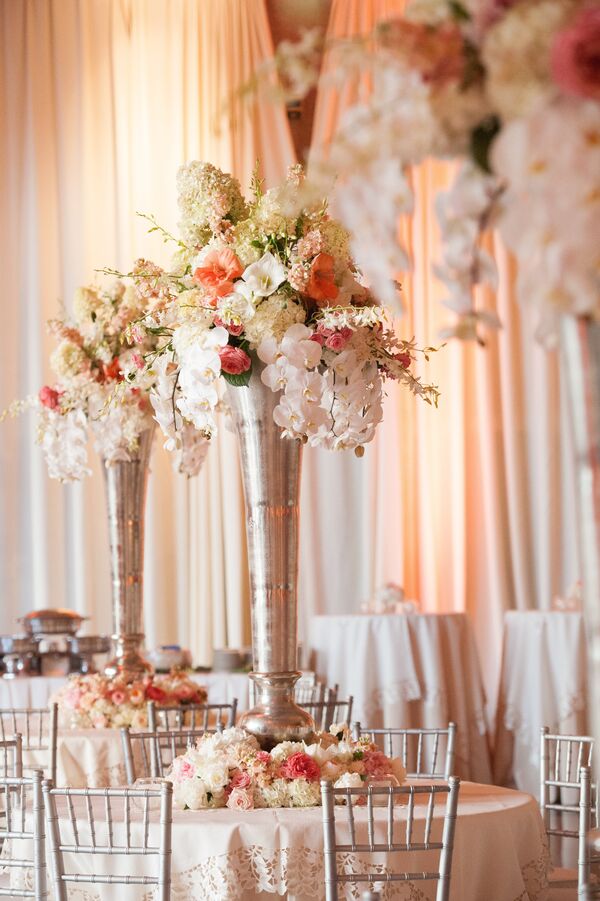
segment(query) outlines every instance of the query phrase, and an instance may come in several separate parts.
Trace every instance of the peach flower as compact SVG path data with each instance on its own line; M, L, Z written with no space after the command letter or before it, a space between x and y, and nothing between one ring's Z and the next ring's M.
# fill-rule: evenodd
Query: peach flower
M334 281L334 261L332 255L325 253L321 253L316 256L311 265L310 275L305 292L307 296L314 300L319 304L327 305L329 301L334 300L338 297L339 290Z
M202 266L197 268L194 273L195 280L206 289L207 293L212 297L223 297L233 292L233 279L240 277L244 270L238 258L230 248L211 250L204 259Z

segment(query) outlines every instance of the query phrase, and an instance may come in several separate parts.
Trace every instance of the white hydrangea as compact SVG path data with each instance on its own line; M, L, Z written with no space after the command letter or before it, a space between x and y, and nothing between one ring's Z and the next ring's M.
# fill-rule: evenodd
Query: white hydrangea
M291 807L311 807L319 805L320 801L320 786L319 782L310 782L303 778L299 778L288 783L288 805Z
M245 217L247 211L238 180L209 163L194 161L179 168L177 176L178 202L181 215L180 227L185 241L191 245L203 245L218 228L222 220L226 219L233 223Z
M272 336L277 340L281 340L289 328L295 324L305 322L306 314L304 307L281 292L276 292L261 302L256 308L255 314L251 320L246 323L245 335L252 349L256 349L266 337Z
M67 339L61 342L52 353L50 359L50 366L57 376L61 380L67 384L76 384L80 377L88 374L90 370L90 360L81 346Z

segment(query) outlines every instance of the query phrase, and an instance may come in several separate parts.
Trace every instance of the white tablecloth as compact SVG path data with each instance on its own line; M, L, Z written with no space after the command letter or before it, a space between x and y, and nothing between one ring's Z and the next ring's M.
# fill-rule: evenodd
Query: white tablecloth
M65 684L65 677L38 677L21 677L14 679L0 678L0 708L15 707L47 707L49 698ZM223 702L231 702L236 696L238 699L238 711L245 711L248 707L248 677L246 673L205 672L191 674L192 680L207 688L209 701L214 703Z
M324 898L321 809L289 810L175 812L172 843L172 901L248 901L273 895L304 901ZM463 783L459 802L450 901L542 901L546 894L547 850L540 815L535 801L527 795L495 787ZM74 901L112 901L118 895L119 901L150 901L154 893L141 887L71 885L68 897ZM431 901L435 896L435 883L418 883L418 887L396 883L383 897L407 901ZM416 853L398 856L391 866L420 871L427 865L423 856ZM122 872L143 873L144 861L131 857L122 863ZM110 872L111 862L96 854L95 872ZM364 829L366 811L356 807L356 820ZM25 849L17 841L7 853L21 854ZM406 819L406 808L397 808L398 820ZM424 805L417 805L416 818L424 818ZM375 812L382 826L386 811L379 809ZM344 863L355 868L358 862L349 855ZM149 842L156 843L156 827L152 828ZM76 870L89 872L89 866L79 863ZM389 867L390 861L382 859L382 867ZM434 829L441 831L441 818Z
M554 611L510 611L505 614L502 662L498 701L494 761L494 782L513 786L539 796L539 739L541 726L548 726L551 732L586 734L586 644L583 615L576 612Z
M350 695L354 697L353 718L370 727L441 727L453 720L458 726L456 764L457 775L480 782L491 782L491 770L485 716L485 701L476 650L470 621L465 614L424 614L316 616L309 623L309 643L312 653L312 667L328 685L339 683L341 700Z

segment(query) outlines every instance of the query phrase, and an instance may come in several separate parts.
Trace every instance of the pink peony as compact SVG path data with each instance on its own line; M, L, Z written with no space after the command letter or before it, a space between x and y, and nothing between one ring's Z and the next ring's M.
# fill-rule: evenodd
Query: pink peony
M296 752L286 759L280 767L280 776L287 779L291 780L303 778L310 782L317 782L320 778L320 768L314 759L310 756L302 752Z
M59 406L62 392L57 391L49 386L44 386L40 389L38 397L42 405L47 408L53 410Z
M251 360L247 353L239 347L235 347L231 345L226 345L219 350L219 354L223 371L229 374L237 375L249 370L251 366Z
M236 810L248 810L254 808L254 802L252 793L246 789L240 788L234 788L227 801L227 807Z
M553 77L556 83L565 94L585 98L600 100L600 7L588 7L581 10L565 28L557 33L551 51L551 68Z
M382 751L365 751L363 759L364 767L364 772L368 775L374 776L379 778L390 774L391 768L391 763L388 757Z

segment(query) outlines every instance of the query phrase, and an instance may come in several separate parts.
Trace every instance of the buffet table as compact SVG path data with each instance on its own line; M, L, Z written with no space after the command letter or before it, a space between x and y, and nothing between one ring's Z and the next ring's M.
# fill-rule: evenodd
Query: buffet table
M172 841L172 898L177 901L249 901L275 895L298 901L313 901L324 898L322 815L321 808L242 811L175 811ZM460 790L450 900L460 901L542 901L545 895L548 855L538 804L528 795L497 787L463 783ZM418 894L411 886L399 884L384 891L384 898L429 901L435 897L436 884L420 882ZM69 897L73 901L113 901L116 887L94 885L70 886ZM392 865L415 871L428 866L424 855L417 852L397 857ZM153 894L140 887L118 886L119 901L149 901ZM145 863L138 858L122 859L120 872L143 874ZM67 870L89 873L89 861L67 858ZM109 871L114 862L96 854L94 862L95 872ZM366 831L366 810L356 807L357 832ZM343 865L354 870L362 865L355 855L347 854ZM18 855L27 851L21 842L12 842L6 852ZM374 811L384 836L385 808ZM424 820L425 805L416 803L416 819ZM385 856L379 859L380 872L385 872L391 862ZM441 833L443 803L433 829ZM156 843L158 824L153 823L149 843ZM406 808L398 807L396 816L400 823L406 818ZM59 819L67 817L59 807ZM85 823L80 833L85 838ZM347 897L360 897L357 892Z
M65 684L66 677L55 677L34 676L11 679L0 678L0 708L48 707L49 698ZM210 672L190 673L193 680L207 689L209 702L214 703L222 702L227 703L238 697L238 712L248 709L248 676L246 672Z
M444 727L452 720L457 724L456 775L481 782L492 782L485 716L485 700L471 623L465 613L449 614L403 614L314 616L309 623L309 644L312 654L311 666L328 685L338 683L340 700L352 695L354 699L352 718L367 727Z
M539 739L541 726L548 726L551 732L567 734L586 734L587 726L586 707L586 641L583 615L578 612L556 611L510 611L505 614L502 659L497 716L494 761L494 781L500 784L513 785L537 796L539 789Z

